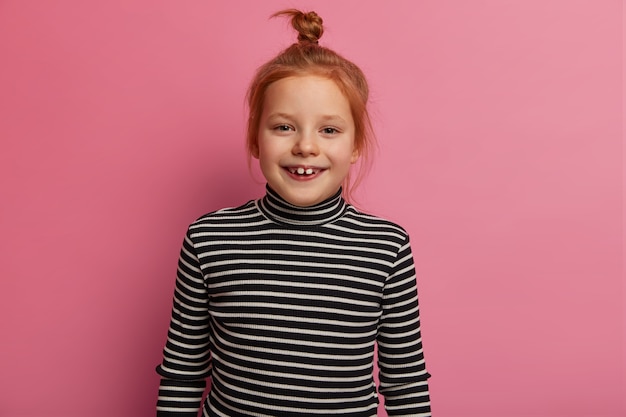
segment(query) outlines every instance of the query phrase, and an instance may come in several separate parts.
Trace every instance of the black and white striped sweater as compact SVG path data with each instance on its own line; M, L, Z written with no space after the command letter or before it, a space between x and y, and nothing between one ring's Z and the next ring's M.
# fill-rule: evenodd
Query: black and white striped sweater
M204 416L375 416L378 402L372 373L375 349L377 343L380 387L389 416L430 416L427 374L422 348L414 265L408 237L402 228L388 221L361 213L341 197L341 192L316 206L304 208L290 205L268 187L265 197L236 208L224 209L205 215L189 226L180 255L171 321L163 361L156 369L162 377L157 406L158 416L196 416L208 376L213 384L203 409Z

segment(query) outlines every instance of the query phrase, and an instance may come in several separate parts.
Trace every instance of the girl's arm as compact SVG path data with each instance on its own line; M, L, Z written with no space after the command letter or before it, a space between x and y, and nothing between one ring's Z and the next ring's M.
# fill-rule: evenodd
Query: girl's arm
M157 417L170 417L197 416L206 384L206 378L210 375L211 367L209 344L209 326L208 297L199 262L188 230L180 253L170 326L166 345L163 352L163 360L156 370L162 377L159 389L159 395L157 403Z
M426 370L422 346L419 311L416 284L414 263L408 236L405 245L401 247L392 272L386 281L383 296L383 312L378 337L378 351L380 391L385 396L385 407L389 416L431 416L428 386L427 379L431 376Z

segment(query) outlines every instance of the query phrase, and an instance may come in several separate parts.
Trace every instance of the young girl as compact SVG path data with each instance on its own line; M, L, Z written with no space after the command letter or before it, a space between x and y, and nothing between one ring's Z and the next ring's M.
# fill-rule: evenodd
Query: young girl
M414 266L407 233L399 225L361 212L345 201L351 165L366 154L371 140L367 110L368 88L364 75L356 65L317 43L323 32L322 19L313 12L287 10L275 14L290 16L292 25L299 32L298 41L259 69L248 91L249 114L247 140L248 151L259 163L267 182L265 196L236 208L227 208L203 216L189 227L180 255L172 315L163 362L156 370L162 376L157 405L157 416L197 416L207 378L213 383L203 407L203 416L376 416L378 400L373 374L374 351L377 343L380 389L389 416L430 416L427 374L423 357Z

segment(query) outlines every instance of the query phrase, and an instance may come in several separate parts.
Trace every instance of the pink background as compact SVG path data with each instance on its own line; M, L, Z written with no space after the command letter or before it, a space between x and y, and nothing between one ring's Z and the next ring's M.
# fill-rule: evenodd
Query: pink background
M262 177L248 174L243 145L244 93L254 69L295 39L284 21L267 19L271 13L286 7L314 8L325 20L328 29L321 41L359 64L371 80L373 115L380 144L374 168L359 193L362 207L403 224L411 234L417 263L427 361L430 372L434 414L439 417L624 416L625 375L623 242L622 46L623 4L617 0L277 1L26 1L0 0L0 416L153 416L158 380L154 371L166 336L178 250L187 224L205 212L257 198L263 191Z

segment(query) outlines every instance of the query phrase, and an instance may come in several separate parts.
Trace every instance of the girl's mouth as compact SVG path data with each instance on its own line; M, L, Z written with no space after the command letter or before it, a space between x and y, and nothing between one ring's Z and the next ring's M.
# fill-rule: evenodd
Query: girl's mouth
M310 168L296 167L298 168L293 167L289 167L288 169L292 174L303 175L311 175L315 174L320 171L317 169Z
M308 178L312 178L324 170L320 168L310 167L286 167L285 169L290 173L292 177L304 179Z

